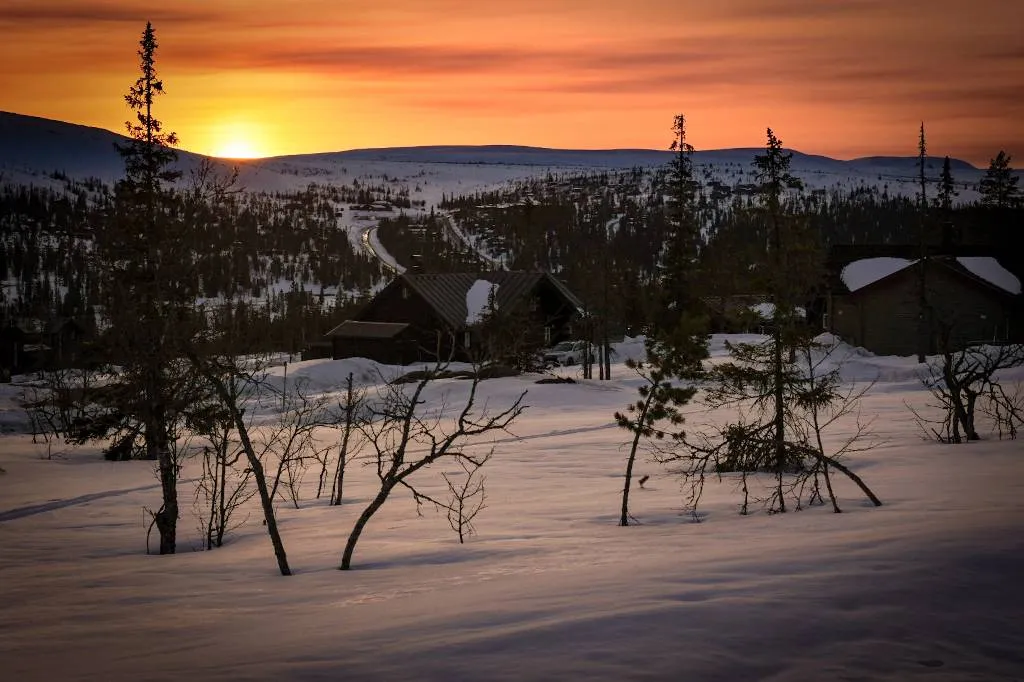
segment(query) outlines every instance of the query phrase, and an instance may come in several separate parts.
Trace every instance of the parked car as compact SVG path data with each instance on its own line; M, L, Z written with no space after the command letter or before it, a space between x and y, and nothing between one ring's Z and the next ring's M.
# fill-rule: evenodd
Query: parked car
M545 351L543 356L544 364L549 366L554 365L566 366L576 364L582 362L586 353L587 345L587 341L563 341L550 348Z

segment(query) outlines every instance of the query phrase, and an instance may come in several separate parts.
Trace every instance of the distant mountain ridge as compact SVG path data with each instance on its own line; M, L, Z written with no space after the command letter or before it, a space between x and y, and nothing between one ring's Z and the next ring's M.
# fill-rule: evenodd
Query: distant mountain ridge
M0 111L0 169L48 173L58 171L72 177L98 177L104 181L123 177L124 163L115 146L129 141L128 137L104 129L49 119ZM197 166L203 156L178 149L179 165L184 171Z
M472 164L495 163L521 165L601 167L655 166L667 163L674 154L669 151L631 148L582 150L562 149L514 145L431 145L421 146L386 148L373 148L272 157L263 160L290 160L329 161L352 160L426 163L449 163ZM795 150L786 150L793 153L794 166L839 172L884 169L892 171L917 170L917 157L872 156L848 160L840 160L825 156L809 154ZM698 163L726 163L749 164L755 155L763 153L763 149L750 147L695 151L694 159ZM979 171L976 167L966 161L951 158L952 171ZM941 169L943 157L927 157L927 169Z
M280 163L293 164L356 161L503 165L601 169L662 165L670 159L672 152L647 149L572 150L512 145L439 145L389 148L376 148L271 157L257 160L218 160L223 164L238 164L242 167L273 169ZM129 138L105 129L8 112L0 112L0 169L34 173L62 172L73 177L92 176L111 181L123 174L123 164L115 146ZM793 151L793 168L815 172L909 174L916 171L917 157L870 156L851 160L840 160ZM749 165L754 156L762 152L759 147L696 151L694 159L697 163L739 165ZM179 166L186 172L197 165L204 155L179 150ZM966 161L952 160L954 172L976 173L980 170ZM937 157L928 157L929 174L937 174L943 160Z

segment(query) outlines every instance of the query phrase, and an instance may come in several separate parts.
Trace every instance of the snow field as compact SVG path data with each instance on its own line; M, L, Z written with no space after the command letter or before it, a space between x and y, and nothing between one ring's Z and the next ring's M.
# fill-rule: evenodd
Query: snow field
M280 578L257 509L222 549L190 552L200 541L190 504L197 463L186 462L180 487L179 555L163 557L144 555L144 508L159 505L159 490L150 462L107 463L91 445L47 462L25 434L0 435L0 440L0 627L0 668L10 680L335 680L478 680L769 679L1011 680L1024 678L1024 453L1018 441L986 441L946 447L923 441L903 401L922 407L928 399L920 384L880 381L863 402L863 414L874 418L879 447L847 460L886 504L872 509L845 478L834 477L843 515L822 506L778 516L738 516L733 480L709 483L700 524L683 511L678 481L660 467L640 460L636 475L650 474L650 482L631 494L631 511L641 525L616 527L628 433L612 425L612 413L634 399L637 381L618 363L609 382L538 385L526 376L482 382L480 400L499 410L526 388L528 409L507 433L474 446L496 452L486 467L488 506L475 521L479 533L460 546L443 515L426 508L419 517L411 498L398 492L368 525L355 553L353 572L335 571L350 526L375 490L373 467L350 467L343 507L315 500L315 471L307 475L301 509L278 504L281 530L295 576ZM288 365L288 382L306 376L312 390L337 392L350 370L364 385L375 383L377 366L362 360L320 360ZM847 376L864 382L880 375L913 376L912 358L879 358L850 350L857 363ZM457 405L468 383L444 379L428 390L428 406ZM695 404L687 407L689 429L730 418L729 413ZM455 463L443 463L419 477L428 493L443 495L439 471L456 472ZM725 338L715 337L711 350L719 357Z

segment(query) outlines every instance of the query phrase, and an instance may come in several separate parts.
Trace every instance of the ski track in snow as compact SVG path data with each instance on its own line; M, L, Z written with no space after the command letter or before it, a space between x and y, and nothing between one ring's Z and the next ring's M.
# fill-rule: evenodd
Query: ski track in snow
M138 492L144 492L160 488L159 482L149 485L123 489L117 489L86 494L66 499L57 499L0 512L0 522L6 522L87 503L102 499L116 497ZM515 443L582 434L617 428L617 424L610 422L605 424L553 430L546 432L521 436L513 436L487 441L486 445ZM192 483L199 479L183 479L178 483ZM475 445L483 445L486 443L479 443Z
M53 500L43 503L31 505L0 512L0 522L15 520L47 512L88 503L97 500L121 496L137 492L143 492L160 488L160 482L147 485L124 489L118 489L86 494L70 498ZM192 483L199 479L182 479L178 483Z

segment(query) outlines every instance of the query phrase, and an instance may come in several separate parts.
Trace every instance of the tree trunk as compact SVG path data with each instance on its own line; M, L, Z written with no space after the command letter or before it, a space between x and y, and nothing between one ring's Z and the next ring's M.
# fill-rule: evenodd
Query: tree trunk
M833 506L834 513L841 513L842 511L838 504L837 498L833 490L827 462L823 462L823 471L827 489Z
M233 423L238 431L240 440L257 485L266 525L272 544L281 575L286 576L291 575L282 539L277 526L272 502L266 482L264 470L252 444L244 421L234 398L220 378L216 376L192 354L190 360L211 384L221 400L228 407Z
M276 524L276 518L268 489L262 464L256 454L248 435L247 429L241 416L233 404L229 406L242 442L243 448L246 453L257 485L267 527L281 575L287 576L291 574L282 540Z
M222 445L218 446L217 461L217 466L219 474L218 489L218 520L215 543L218 548L222 546L228 518L228 512L225 499L226 489L227 451L229 434L225 433L223 438Z
M157 460L162 496L162 505L153 517L160 539L159 551L160 555L176 553L176 524L178 519L177 484L177 466L168 444L164 425L158 417L152 417L146 422L145 434L147 455Z
M346 431L339 454L339 459L330 503L335 506L341 505L343 500L343 491L347 454L348 431Z
M360 515L355 524L347 540L339 570L350 570L351 562L355 547L362 532L366 524L385 502L394 486L394 484L383 484L381 489L376 496Z
M783 487L783 475L786 462L785 435L785 404L781 330L779 326L779 306L776 302L775 315L776 328L773 341L774 349L773 365L774 375L774 384L773 388L775 413L774 418L774 447L776 462L777 486L777 493L779 501L779 511L784 513L786 510Z
M963 415L964 419L963 424L965 435L968 441L979 440L980 438L975 427L975 409L978 393L969 389L965 389L966 405L964 406Z
M773 298L774 309L773 314L774 321L772 337L773 349L774 441L774 450L776 462L777 490L780 512L786 512L783 485L783 474L786 456L785 447L785 407L783 357L783 331L782 327L784 318L782 311L783 302L782 287L776 283ZM773 259L775 267L780 274L783 270L782 238L780 220L777 214L778 207L776 202L772 207L773 244ZM785 315L789 315L788 308Z
M334 482L331 500L331 505L338 505L342 504L344 478L348 455L348 450L354 419L354 415L356 407L353 403L354 397L353 374L349 373L346 383L345 423Z
M608 334L607 327L606 327L604 339L604 364L606 381L611 379L610 369L611 361L610 363L611 346Z
M644 403L643 408L639 414L636 423L636 427L634 431L634 437L629 455L627 461L622 499L621 513L619 526L629 526L628 500L631 484L631 476L639 441L641 436L641 430L652 400L653 400L653 390L648 396Z
M862 491L876 507L883 505L879 499L862 480L862 479L853 472L838 461L820 453L813 453L826 465L831 465L851 479Z

